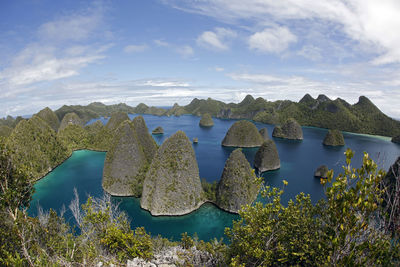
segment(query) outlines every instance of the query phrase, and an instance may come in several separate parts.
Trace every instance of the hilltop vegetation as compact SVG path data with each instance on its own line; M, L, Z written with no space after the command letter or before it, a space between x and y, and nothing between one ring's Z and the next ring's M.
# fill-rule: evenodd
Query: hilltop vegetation
M16 168L9 149L4 143L0 141L0 211L2 215L0 222L0 266L49 266L112 265L122 266L129 262L134 265L145 264L149 266L155 262L180 266L343 266L398 266L400 262L399 231L398 225L399 217L398 206L394 204L399 196L394 193L399 191L399 158L387 175L365 154L362 165L357 169L351 167L352 151L346 150L346 165L343 173L333 179L333 172L329 170L326 186L326 197L313 206L309 197L301 193L286 206L281 203L282 189L266 187L262 188L262 196L266 198L266 202L242 207L239 220L233 222L233 226L225 230L229 245L215 239L208 242L200 241L183 233L180 241L172 242L164 238L151 236L141 227L131 229L125 214L119 211L107 195L101 199L89 198L85 204L81 205L77 192L69 206L76 224L73 228L53 210L47 211L39 210L38 218L29 217L26 213L33 191L33 184L25 170Z
M247 95L240 103L227 103L209 98L207 99L200 99L194 98L187 106L179 106L176 102L171 109L167 109L155 107L150 107L145 104L141 103L135 107L132 107L122 103L113 105L107 105L97 102L92 103L86 106L79 105L63 106L54 112L60 121L64 118L65 114L73 112L77 114L84 124L91 119L98 118L102 116L108 117L115 112L122 112L130 114L149 114L161 116L180 116L186 114L201 116L207 113L216 118L243 119L253 120L259 122L278 125L285 123L288 119L293 118L302 126L311 126L351 132L395 137L393 136L400 136L400 122L393 119L384 114L365 96L360 96L358 102L352 105L340 98L334 100L330 99L324 95L319 95L316 99L307 94L298 102L294 102L288 100L268 101L260 97L255 99L251 95ZM14 118L9 116L0 120L0 125L5 125L13 128L24 118L20 117Z

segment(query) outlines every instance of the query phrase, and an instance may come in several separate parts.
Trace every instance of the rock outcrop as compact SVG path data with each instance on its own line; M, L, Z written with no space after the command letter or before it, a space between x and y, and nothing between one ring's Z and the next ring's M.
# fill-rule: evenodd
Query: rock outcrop
M236 213L240 210L242 205L251 204L257 197L259 190L259 185L256 180L256 176L249 163L240 149L234 150L226 161L222 176L217 188L216 203L221 209L234 213Z
M398 136L396 136L391 139L391 142L395 143L400 144L400 135Z
M317 168L317 169L314 173L314 177L321 178L327 178L327 174L329 170L327 166L326 165L322 165Z
M345 144L344 138L341 132L337 130L329 130L325 137L323 141L323 144L327 146L344 146Z
M133 125L138 137L138 139L142 147L145 154L146 158L149 163L151 162L157 150L157 145L155 141L151 135L142 116L136 116L133 121Z
M280 138L298 140L302 140L303 138L303 134L301 126L298 123L295 119L292 118L288 120L287 119L286 123L281 126L276 126L273 131L272 136Z
M127 120L129 120L129 118L126 112L116 112L112 114L109 120L106 125L107 128L112 131L116 130L121 123Z
M58 129L58 131L61 131L69 125L76 125L83 126L83 122L82 121L76 113L72 112L73 113L67 113L63 118Z
M280 161L278 151L275 144L273 140L266 140L258 150L256 153L254 161L254 167L258 169L261 172L278 169L280 168Z
M110 148L106 155L103 172L103 176L102 185L105 191L116 196L134 196L139 197L141 193L143 182L148 166L148 162L143 148L141 144L133 123L127 120L122 122L115 132L114 139Z
M259 130L260 135L264 138L264 142L265 141L269 140L269 137L267 128L263 128Z
M189 213L198 208L204 201L204 192L201 185L198 166L192 144L184 132L179 131L164 141L158 150L149 168L144 182L141 202L141 207L156 216L161 215L181 215Z
M184 114L188 114L188 112L183 108L185 107L180 106L176 103L175 103L172 108L167 111L165 115L169 116L173 115L174 116L180 116Z
M44 120L45 122L49 124L52 129L57 132L58 129L60 125L60 122L56 114L50 108L46 107L37 113L37 116Z
M261 146L264 141L263 137L261 136L256 127L253 123L248 121L243 120L236 122L231 126L222 142L222 146L243 147L257 147Z
M164 134L164 129L160 126L156 127L152 132L152 134L156 135L160 134Z
M213 120L210 114L208 113L207 113L202 116L200 121L199 124L202 127L212 127L214 124Z

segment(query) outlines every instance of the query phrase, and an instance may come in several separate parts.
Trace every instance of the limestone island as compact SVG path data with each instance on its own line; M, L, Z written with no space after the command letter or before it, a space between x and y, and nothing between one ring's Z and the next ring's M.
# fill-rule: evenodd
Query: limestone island
M242 205L252 204L257 197L260 187L255 174L249 163L239 147L232 152L225 164L222 176L217 188L216 199L216 204L222 209L229 212L236 213L240 210Z
M210 114L209 113L205 113L201 118L200 123L199 121L199 126L204 127L212 127L214 124L213 120Z
M264 172L272 170L279 169L280 167L280 161L277 148L273 140L266 140L258 150L256 153L254 161L254 167L258 169L260 172Z
M302 129L298 122L294 119L290 118L281 126L276 126L273 131L272 136L274 137L287 139L298 140L302 140L303 138L303 134Z
M198 166L192 144L184 132L179 131L164 141L158 150L150 166L145 178L140 204L143 209L148 210L153 216L166 215L183 215L191 212L197 209L205 202L204 193L201 184Z
M319 178L327 178L327 174L329 170L327 166L326 165L322 165L317 168L317 169L314 173L314 177Z
M152 132L153 135L159 135L164 134L164 129L160 126L159 126L155 128Z
M264 141L264 139L259 132L255 125L251 122L245 120L241 120L234 123L229 129L227 133L222 142L222 146L239 147L257 147L261 146Z
M65 115L62 120L58 129L58 131L61 131L69 125L78 125L82 126L83 124L82 120L80 118L76 113L72 112L65 114Z
M323 141L323 144L327 146L344 146L345 144L344 138L342 134L339 130L329 130L325 137Z
M103 179L102 184L105 191L115 196L130 196L141 197L143 182L148 168L157 148L157 145L148 132L147 128L142 117L140 116L133 121L126 120L120 124L115 132L114 139L106 155L103 172Z

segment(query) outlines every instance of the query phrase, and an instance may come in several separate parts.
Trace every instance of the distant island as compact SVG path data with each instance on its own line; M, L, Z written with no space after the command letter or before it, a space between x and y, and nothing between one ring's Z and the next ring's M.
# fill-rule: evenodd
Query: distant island
M60 123L65 115L72 112L78 115L81 120L85 123L92 119L98 118L102 116L109 117L113 113L118 111L130 114L148 114L160 116L180 116L186 114L190 114L200 116L207 114L217 118L236 119L245 119L265 123L279 125L284 124L288 119L293 118L302 126L310 126L357 133L387 136L392 137L400 136L400 122L389 117L383 113L365 96L360 96L358 102L352 105L340 98L333 100L324 95L320 95L315 99L307 93L299 102L295 102L287 100L268 101L260 97L255 99L251 95L247 95L241 103L226 103L216 100L210 98L206 99L193 99L188 105L182 106L175 104L171 109L167 109L155 107L150 107L142 103L135 107L132 107L125 104L107 105L97 102L92 103L86 106L76 105L69 106L65 105L55 111ZM0 120L0 126L4 125L13 128L24 118L20 117L14 118L10 116Z

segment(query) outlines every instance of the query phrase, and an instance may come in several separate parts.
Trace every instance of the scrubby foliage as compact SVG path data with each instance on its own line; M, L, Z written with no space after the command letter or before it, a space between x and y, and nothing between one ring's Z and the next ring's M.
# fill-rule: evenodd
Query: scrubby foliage
M377 165L365 154L361 168L357 169L351 167L352 150L347 150L344 172L333 179L333 171L328 172L328 182L332 182L331 186L326 186L326 200L319 201L316 205L312 205L310 197L301 193L285 207L281 202L280 197L283 191L276 188L265 187L262 194L269 199L266 204L258 203L254 206L245 206L240 213L241 219L234 223L232 228L227 228L226 233L231 242L229 249L229 256L232 266L311 265L369 266L380 265L400 265L400 248L398 238L394 238L385 229L385 212L381 207L384 197L384 191L379 186L385 173L377 170ZM322 179L322 183L328 184L326 180Z
M258 202L253 206L245 205L240 212L240 219L225 231L229 241L226 245L221 240L201 241L184 233L179 244L160 237L152 237L142 228L131 229L126 215L118 210L118 206L113 203L109 195L99 199L90 197L85 204L81 205L76 190L74 199L69 206L76 223L74 228L63 219L64 210L59 216L55 211L38 210L38 216L34 218L27 216L26 211L33 193L32 179L24 165L15 165L12 151L0 137L0 255L0 266L94 266L101 262L106 265L125 265L127 261L138 257L148 261L166 250L178 252L184 266L273 266L280 265L315 266L328 265L351 266L396 266L400 264L400 250L398 221L399 217L400 159L391 167L388 174L378 168L376 163L365 153L361 168L351 167L352 150L346 150L346 164L343 168L343 172L334 178L333 171L329 171L326 179L320 179L325 186L326 198L313 205L309 196L301 193L286 205L281 204L282 189L263 187L262 196L266 198L265 204ZM215 185L203 183L204 193L210 200L215 194Z

